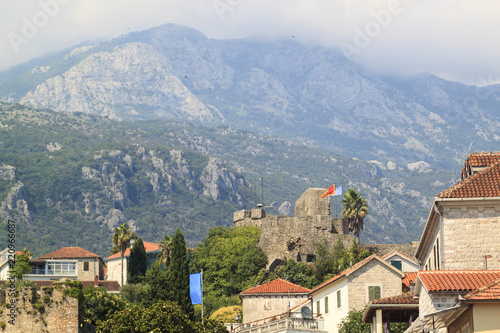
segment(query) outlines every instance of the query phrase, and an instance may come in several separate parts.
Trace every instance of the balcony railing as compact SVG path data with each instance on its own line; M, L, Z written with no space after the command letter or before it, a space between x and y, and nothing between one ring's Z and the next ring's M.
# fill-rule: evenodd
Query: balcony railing
M286 316L275 316L272 317L253 322L243 324L240 326L232 330L231 333L268 333L286 330L292 330L309 331L313 332L321 329L318 318L306 319L300 317Z

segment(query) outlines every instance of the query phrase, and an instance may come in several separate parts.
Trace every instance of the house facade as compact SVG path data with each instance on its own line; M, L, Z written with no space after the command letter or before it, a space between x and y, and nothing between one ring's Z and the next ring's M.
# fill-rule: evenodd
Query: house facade
M372 255L336 276L328 280L315 288L309 293L312 303L313 313L321 315L324 319L324 328L330 333L338 333L338 325L347 315L350 310L362 310L368 302L380 298L398 295L402 293L402 279L405 275L400 270L389 264L384 260L376 255Z
M278 279L262 285L251 288L241 292L239 296L243 304L243 323L251 323L285 313L308 300L307 296L310 290L282 279Z
M415 259L397 250L393 250L382 257L382 259L403 272L415 272L419 271L419 266Z
M121 267L122 262L120 253L116 253L106 258L107 268L107 273L106 280L113 280L121 282L121 276L122 272ZM153 243L144 241L143 243L146 250L147 260L147 267L149 268L152 263L156 261L158 253L160 252L161 248L159 243ZM127 284L128 260L130 256L130 248L127 248L124 254L123 265L123 270L124 274L123 278L124 284Z
M468 155L462 174L462 181L456 185L444 191L437 196L432 207L416 253L416 258L423 270L456 270L479 269L500 269L500 244L498 240L500 233L500 153L474 153Z

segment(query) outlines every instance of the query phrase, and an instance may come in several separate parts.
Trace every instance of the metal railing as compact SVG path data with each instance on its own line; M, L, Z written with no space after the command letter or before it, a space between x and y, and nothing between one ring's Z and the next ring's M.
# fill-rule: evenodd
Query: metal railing
M274 332L285 329L304 329L313 331L319 329L318 316L316 313L311 319L307 319L300 317L295 317L289 313L274 316L251 322L242 324L229 332L234 333L267 333Z

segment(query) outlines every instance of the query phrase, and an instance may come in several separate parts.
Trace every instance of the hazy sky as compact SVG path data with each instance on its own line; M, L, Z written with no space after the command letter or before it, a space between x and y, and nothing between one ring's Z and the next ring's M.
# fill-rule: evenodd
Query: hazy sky
M195 28L211 38L236 38L250 36L259 36L265 38L292 38L310 44L318 44L341 50L351 59L377 73L388 74L408 74L422 72L430 72L450 80L481 85L500 82L500 1L496 0L139 0L0 0L0 71L35 57L66 48L85 41L108 39L133 31L138 31L166 23L176 23Z

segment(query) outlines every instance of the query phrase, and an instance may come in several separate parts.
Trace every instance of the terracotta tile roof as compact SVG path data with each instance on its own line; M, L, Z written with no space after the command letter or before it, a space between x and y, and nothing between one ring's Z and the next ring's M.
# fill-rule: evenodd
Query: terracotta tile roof
M440 198L472 198L495 197L500 197L500 159L489 166L488 167L465 179L456 185L442 192L437 196Z
M493 300L500 301L500 279L496 279L496 280L475 290L464 296L464 299L468 301L480 301Z
M240 293L240 295L257 294L268 294L281 293L279 294L295 293L306 294L310 292L310 290L282 279L279 278L277 279L265 284L248 289Z
M350 268L343 271L339 274L338 275L333 277L314 288L311 292L312 293L338 280L346 276L355 271L359 268L363 266L367 263L373 259L377 259L381 262L385 264L389 267L392 267L394 270L399 271L394 267L387 263L385 261L375 254L374 254L359 262Z
M45 255L40 256L39 258L44 259L54 259L75 258L99 258L99 256L84 249L79 247L65 247L58 250Z
M495 280L500 278L500 270L470 270L454 271L443 270L439 271L418 271L418 278L429 292L462 291L466 291L468 292L481 287Z
M418 299L414 300L414 294L412 293L404 293L406 294L402 294L394 296L377 299L370 302L370 304L417 304L418 306L419 302Z
M472 153L467 156L467 161L471 167L486 167L499 160L500 160L500 152L478 152L476 153Z
M107 281L100 280L98 281L98 285L99 287L103 287L109 292L117 292L120 290L120 286L118 282L119 281L111 281L113 280ZM88 286L92 286L94 285L94 281L82 281L82 289L84 289L88 287Z
M160 244L158 243L153 243L144 241L143 243L145 248L146 252L157 251L161 249ZM120 258L121 256L120 252L118 252L106 258L107 260L116 258ZM129 256L130 254L130 248L127 248L125 252L124 257Z
M411 284L415 282L417 278L417 272L405 272L405 277L402 279L403 289L410 290L410 288Z

